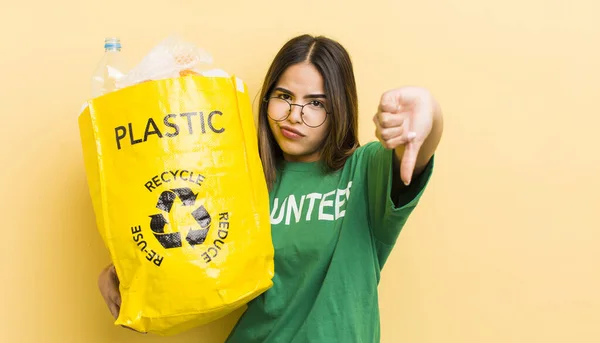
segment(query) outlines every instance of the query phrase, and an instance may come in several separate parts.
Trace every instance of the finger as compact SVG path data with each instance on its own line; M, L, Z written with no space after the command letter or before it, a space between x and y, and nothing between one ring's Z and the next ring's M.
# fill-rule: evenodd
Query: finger
M398 103L395 96L392 92L387 92L382 95L382 96L380 100L379 107L379 111L384 112L396 113L399 109Z
M402 126L404 124L405 120L405 115L396 114L385 112L378 112L377 119L377 120L379 124L382 128L386 128Z
M118 318L120 312L120 308L118 305L114 304L109 304L109 309L112 316L116 319Z
M379 120L379 112L377 112L373 117L373 122L375 126L375 135L380 141L381 139L380 132L382 128L381 127Z
M110 298L119 306L121 306L121 300L119 286L120 286L120 282L114 266L113 266L110 271L111 281L112 279L112 285L111 285L113 290L111 293L112 297Z
M119 306L121 306L121 299L120 294L118 288L115 289L111 289L108 294L108 299L113 303Z
M400 171L401 171L401 178L405 185L409 185L412 180L412 176L413 176L417 158L421 146L421 142L411 142L406 145L402 159Z
M412 141L416 135L415 136L414 132L408 132L407 134L403 127L403 131L402 134L398 136L393 137L389 139L382 140L380 139L383 145L384 146L389 149L394 149L400 146L406 145Z
M379 105L378 110L381 112L394 113L398 113L401 111L402 107L398 105L395 101L388 101L386 102L381 102Z
M383 137L383 133L388 132L390 132L386 130L392 130L389 128L379 130L382 132L382 134L380 139L385 147L389 149L394 149L398 147L406 144L415 138L416 134L408 130L410 123L408 120L404 120L403 116L394 115L398 117L402 117L404 125L400 126L401 132L396 131L392 131L390 136Z
M109 271L110 276L113 281L116 285L119 285L120 283L118 276L116 272L116 270L114 266L112 266L112 267Z
M388 149L394 149L401 146L408 144L411 140L407 137L409 136L403 134L403 135L399 136L386 140L382 140L382 145Z
M381 131L382 129L378 121L376 115L374 118L374 123L376 127L375 130L375 136L376 136L378 140L382 141L383 140L381 136Z
M380 129L380 131L381 139L386 140L390 140L390 139L402 136L404 132L404 128L403 126L399 126L399 127L386 128Z

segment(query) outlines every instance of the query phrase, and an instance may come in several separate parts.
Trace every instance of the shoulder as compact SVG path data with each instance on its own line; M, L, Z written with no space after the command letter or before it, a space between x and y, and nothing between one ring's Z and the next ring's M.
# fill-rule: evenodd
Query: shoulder
M375 158L381 158L385 159L392 156L393 150L386 149L379 141L371 141L357 148L347 160L346 167L356 167L365 164L367 164Z
M356 181L365 179L369 173L369 169L380 168L381 161L392 161L392 151L384 148L380 142L376 141L371 141L355 149L347 159L342 169L337 172L341 174L342 178L346 177Z
M379 151L383 151L388 150L383 147L383 145L378 141L371 141L361 146L355 150L354 154L358 154L360 156L367 154L371 154L375 153Z

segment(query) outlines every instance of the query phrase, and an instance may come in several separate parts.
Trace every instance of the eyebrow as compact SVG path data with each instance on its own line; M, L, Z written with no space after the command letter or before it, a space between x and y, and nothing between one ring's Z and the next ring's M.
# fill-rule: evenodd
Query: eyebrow
M313 99L325 99L327 98L325 94L307 94L309 95L305 95L304 98ZM280 92L288 94L292 96L295 96L294 93L284 88L280 87L276 87L275 89L274 87L274 91L280 91Z

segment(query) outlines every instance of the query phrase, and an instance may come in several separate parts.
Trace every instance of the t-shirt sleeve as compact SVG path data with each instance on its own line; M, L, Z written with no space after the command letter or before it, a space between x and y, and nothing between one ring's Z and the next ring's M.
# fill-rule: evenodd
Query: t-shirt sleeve
M420 175L412 181L410 185L401 189L395 203L392 198L393 173L398 171L394 169L394 150L385 149L379 142L371 142L363 147L362 163L366 169L366 194L367 198L370 228L378 250L379 263L382 267L408 218L418 203L425 189L432 174L434 161L433 157Z

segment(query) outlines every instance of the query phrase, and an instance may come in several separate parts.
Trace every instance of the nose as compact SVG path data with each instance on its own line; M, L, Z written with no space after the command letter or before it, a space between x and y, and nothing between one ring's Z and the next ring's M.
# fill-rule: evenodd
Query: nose
M291 107L291 112L288 118L289 121L293 123L302 123L302 106L294 104L292 104Z

